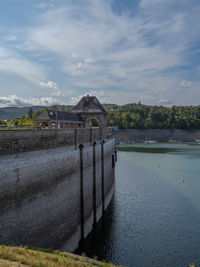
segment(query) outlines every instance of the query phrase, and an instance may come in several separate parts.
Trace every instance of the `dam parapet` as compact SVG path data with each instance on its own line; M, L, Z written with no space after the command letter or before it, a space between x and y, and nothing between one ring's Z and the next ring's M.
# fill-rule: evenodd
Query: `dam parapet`
M0 130L0 155L16 153L38 150L48 149L53 148L67 146L73 146L77 149L80 144L84 144L89 143L92 145L93 142L102 141L113 137L112 128L106 128L102 129L97 127L98 128L81 128L58 130L53 129L33 130Z

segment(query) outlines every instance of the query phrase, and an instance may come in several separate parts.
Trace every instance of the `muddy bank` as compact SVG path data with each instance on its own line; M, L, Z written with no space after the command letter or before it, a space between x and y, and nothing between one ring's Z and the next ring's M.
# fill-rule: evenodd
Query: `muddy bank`
M183 142L189 141L193 141L200 140L200 130L191 130L171 129L120 129L115 133L116 144L123 143L134 142L155 141L165 142L166 141L185 141Z

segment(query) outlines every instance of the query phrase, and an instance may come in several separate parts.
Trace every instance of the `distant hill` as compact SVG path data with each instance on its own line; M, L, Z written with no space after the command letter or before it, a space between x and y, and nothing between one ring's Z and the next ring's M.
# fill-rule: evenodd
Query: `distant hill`
M17 107L3 107L5 108L0 108L0 120L11 120L17 117L19 117L27 115L28 111L31 108L29 107L25 107L21 108ZM36 112L41 109L45 107L43 106L32 106L33 111ZM69 105L61 106L57 105L58 108L73 108L73 105ZM106 110L110 108L110 107L114 105L115 104L103 104L103 105Z
M31 107L25 107L21 108L15 107L3 107L5 108L0 108L0 119L3 120L11 120L17 117L19 117L27 115L27 113L30 108ZM34 112L35 112L41 109L42 108L44 107L42 106L33 106L32 108Z
M115 104L102 104L103 106L106 110L110 109L110 107L115 106L119 106Z

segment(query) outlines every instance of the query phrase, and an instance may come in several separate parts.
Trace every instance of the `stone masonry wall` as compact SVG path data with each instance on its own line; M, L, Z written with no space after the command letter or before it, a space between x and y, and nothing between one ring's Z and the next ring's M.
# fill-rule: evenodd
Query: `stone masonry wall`
M69 251L74 251L78 246L81 239L85 238L92 229L94 224L100 219L103 213L110 202L114 191L114 164L113 160L114 150L114 140L112 137L94 141L91 142L91 136L87 132L79 138L76 132L76 139L82 141L89 140L89 142L80 142L71 140L71 144L63 145L62 141L66 138L63 131L59 131L55 140L52 131L32 131L32 142L31 140L30 131L13 132L9 135L6 131L0 134L1 148L6 144L6 136L8 137L9 151L1 150L0 161L0 244L23 245L58 248ZM24 151L14 150L15 145L11 146L10 143L13 139L17 140L25 145ZM38 149L44 141L45 136L49 141L46 149ZM39 145L36 149L30 150L37 139ZM50 144L56 146L49 148Z
M89 129L83 128L76 128L78 129L52 130L54 129L48 130L0 130L0 155L7 154L17 153L36 150L40 150L71 145L77 146L78 144L92 142L98 140L102 140L111 136L112 134L112 128L105 128L103 132L98 128L93 128Z

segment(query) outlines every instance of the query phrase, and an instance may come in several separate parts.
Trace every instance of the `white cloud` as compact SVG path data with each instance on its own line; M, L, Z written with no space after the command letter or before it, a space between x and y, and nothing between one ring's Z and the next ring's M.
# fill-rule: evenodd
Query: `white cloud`
M78 5L68 4L62 7L51 9L42 15L39 27L32 28L29 35L29 42L37 49L45 50L58 54L62 65L72 86L75 87L83 85L89 88L106 89L110 87L122 88L129 91L134 88L135 91L139 91L149 87L153 90L153 86L159 87L160 79L164 85L167 78L159 74L167 69L175 67L185 63L182 54L185 45L185 41L181 43L174 37L175 32L183 32L183 26L182 21L185 17L181 14L178 15L172 12L171 16L171 20L159 22L160 18L157 10L154 11L155 16L152 20L152 14L147 13L147 16L141 16L129 17L125 14L120 16L112 12L110 1L87 1ZM146 12L146 6L148 1L146 0L141 6L140 12ZM152 38L148 39L151 33L154 38L158 37L156 43L150 44ZM162 5L160 0L154 0L154 4ZM168 35L170 40L172 39L176 44L166 41ZM177 80L176 76L170 79L175 84ZM179 21L177 29L174 29L174 24ZM163 6L168 6L167 1L164 1ZM154 80L152 88L150 83ZM82 11L84 7L84 14Z
M160 99L158 102L159 105L170 106L174 103L170 100L166 99Z
M45 3L41 3L39 6L40 9L45 10L43 9L53 8L54 7L54 3L50 2L52 1L48 1Z
M180 95L180 90L175 90L178 84L182 87L190 87L190 93L194 92L193 81L185 81L185 74L185 70L191 65L190 47L199 43L200 29L199 18L200 5L192 1L183 0L179 2L172 0L141 0L138 7L130 17L128 12L116 13L111 8L112 0L87 0L74 3L74 1L62 1L58 3L54 1L47 1L37 8L37 13L34 18L34 25L17 31L13 29L4 36L14 36L16 50L12 53L6 49L0 54L0 70L15 73L31 81L37 82L40 87L51 89L50 96L74 95L67 91L74 90L74 94L78 96L84 87L88 91L92 88L105 91L111 101L121 103L138 101L141 97L148 103L164 99L173 99L174 103L184 100ZM51 81L50 74L58 80L57 76L67 83L65 92L61 92L56 83ZM33 62L30 58L34 58L38 63ZM48 70L49 77L47 77L45 70ZM6 58L5 51L10 53ZM185 101L189 99L185 96Z
M60 89L59 89L57 84L55 82L51 81L46 81L48 82L40 82L40 87L47 88L51 89L52 90L51 95L52 96L58 96L56 97L60 96L64 96L64 95Z
M88 95L92 96L96 96L98 100L102 103L109 103L110 101L108 97L106 96L104 91L100 90L90 90L90 91L76 97L72 97L70 103L70 104L74 105L78 103L82 97Z
M57 89L55 90L51 93L51 96L58 96L56 97L60 96L64 96L64 94L60 91L62 90Z
M182 88L183 87L191 87L192 86L192 82L191 81L183 80L182 80L180 84Z
M1 97L0 95L0 107L11 106L21 107L30 106L48 106L58 104L62 104L64 103L54 98L50 97L32 98L25 98L19 97L15 95L10 95L6 97Z
M46 88L54 89L58 89L58 87L56 83L52 81L48 81L46 82L40 82L40 86Z
M78 58L80 56L78 54L74 53L73 52L71 56L73 57L71 58Z
M145 6L145 8L150 6L154 6L160 4L161 1L159 0L141 0L140 4L142 8L143 7L144 8ZM164 2L166 1L161 0Z
M44 69L38 64L27 59L18 53L16 51L7 49L3 47L0 47L0 71L2 72L13 73L25 78L26 79L32 82L38 84L39 80L43 80L47 77L46 76Z
M13 34L9 34L4 36L3 37L2 39L6 41L12 41L10 42L15 41L17 40L17 36Z

